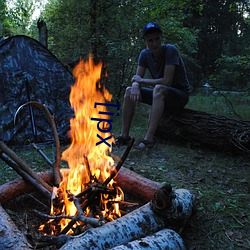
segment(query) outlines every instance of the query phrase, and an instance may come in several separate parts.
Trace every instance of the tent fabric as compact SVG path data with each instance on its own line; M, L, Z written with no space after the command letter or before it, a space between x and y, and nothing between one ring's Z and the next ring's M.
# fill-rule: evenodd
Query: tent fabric
M16 112L20 106L30 101L35 101L43 104L49 109L55 120L60 140L67 140L67 132L70 127L70 119L74 114L69 102L70 87L74 82L74 78L71 73L46 47L36 40L26 36L19 35L0 40L0 139L11 144L23 144L29 142L45 142L53 139L53 134L45 113L37 108L27 105L22 108L18 113L14 122Z

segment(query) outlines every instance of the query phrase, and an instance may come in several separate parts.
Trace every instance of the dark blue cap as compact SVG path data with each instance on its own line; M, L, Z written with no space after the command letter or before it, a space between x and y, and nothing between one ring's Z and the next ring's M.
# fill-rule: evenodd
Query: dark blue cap
M153 30L157 30L161 32L162 33L161 27L157 24L154 22L151 22L147 23L144 27L142 31L142 35L143 39L145 35L150 29L150 31Z

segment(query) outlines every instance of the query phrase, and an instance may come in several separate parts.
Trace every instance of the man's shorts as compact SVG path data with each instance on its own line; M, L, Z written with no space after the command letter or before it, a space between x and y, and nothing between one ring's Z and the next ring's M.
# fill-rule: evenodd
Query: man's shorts
M188 91L185 91L181 90L171 87L166 86L167 90L167 93L165 99L165 111L171 111L180 109L184 107L187 103L189 99L189 95ZM152 105L153 97L153 88L148 88L142 87L141 90L141 99L140 101L147 104Z

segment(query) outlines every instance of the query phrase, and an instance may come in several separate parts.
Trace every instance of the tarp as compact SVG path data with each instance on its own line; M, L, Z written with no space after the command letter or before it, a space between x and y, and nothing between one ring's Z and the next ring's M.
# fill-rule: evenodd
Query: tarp
M53 139L53 134L47 118L46 119L45 113L37 108L31 108L27 105L19 111L14 124L14 116L19 107L29 101L35 101L43 104L48 108L55 119L57 130L60 140L67 140L67 132L70 127L69 123L73 113L72 109L69 102L70 87L74 82L74 78L69 70L43 45L38 41L26 36L15 36L0 40L0 139L10 144L23 144L29 142L45 142Z

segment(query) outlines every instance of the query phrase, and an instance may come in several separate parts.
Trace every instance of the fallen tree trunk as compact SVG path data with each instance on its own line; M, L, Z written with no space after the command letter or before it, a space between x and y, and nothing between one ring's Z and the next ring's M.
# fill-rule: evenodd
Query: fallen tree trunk
M250 153L250 121L246 121L214 115L203 112L188 109L184 109L176 113L169 115L165 115L162 119L158 127L155 136L168 140L173 140L186 143L190 143L192 145L200 144L208 148L214 149L225 152Z
M60 248L61 250L80 249L92 250L95 249L109 249L121 244L124 244L156 232L168 227L177 227L176 221L178 222L178 226L183 226L191 215L195 200L195 197L188 190L182 189L177 192L177 190L173 192L170 186L163 186L154 196L152 201L124 216L97 228L92 228L80 235L71 238ZM174 219L172 220L172 215Z
M144 249L151 250L161 249L176 250L184 250L186 249L182 239L176 232L170 229L163 229L153 234L137 240L129 242L125 244L120 245L113 248L110 250L146 250Z
M0 249L11 250L23 250L32 249L27 240L22 233L18 230L16 226L5 211L0 204Z

